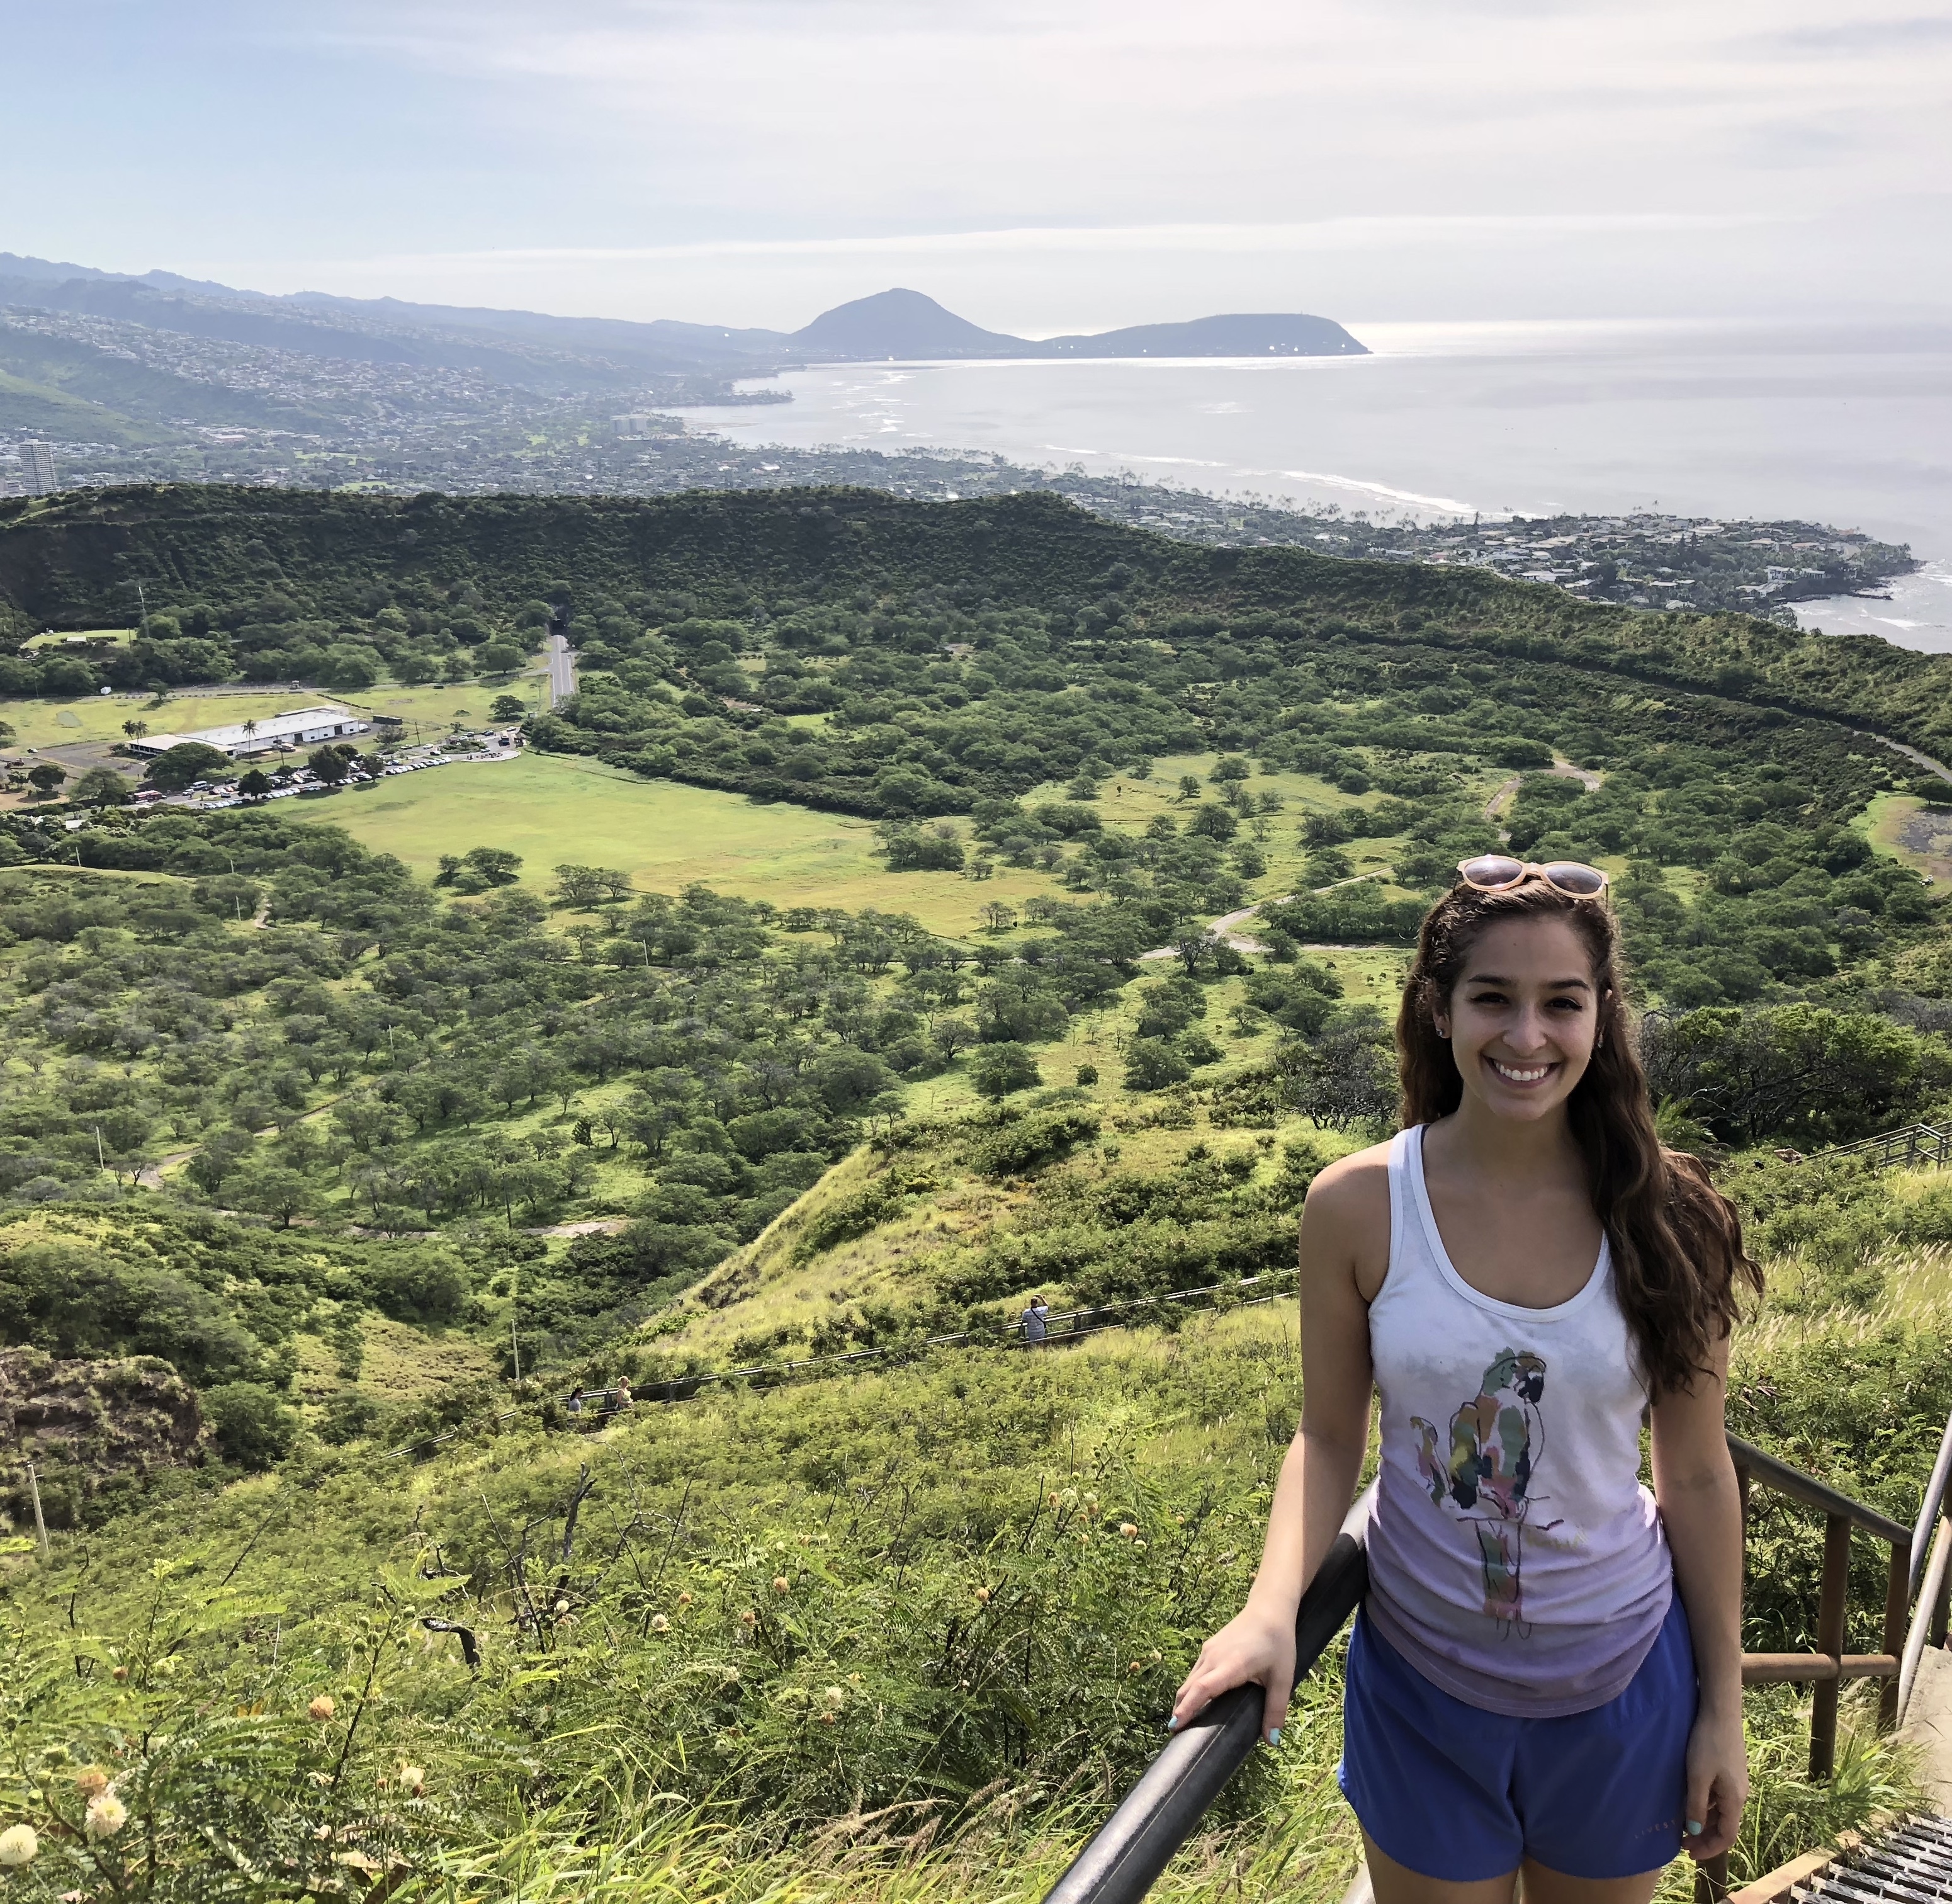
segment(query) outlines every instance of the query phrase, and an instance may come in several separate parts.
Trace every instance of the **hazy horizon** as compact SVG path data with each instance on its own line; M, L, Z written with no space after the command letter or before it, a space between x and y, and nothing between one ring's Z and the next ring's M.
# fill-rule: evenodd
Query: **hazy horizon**
M1566 0L1507 0L1469 10L1411 0L1385 18L1348 0L1294 10L1256 0L1203 9L1078 0L1059 13L991 0L931 17L884 0L567 0L543 22L508 0L319 0L299 23L270 23L240 0L187 0L165 14L114 0L38 10L10 5L11 197L0 248L136 274L155 267L242 287L793 330L831 305L894 284L916 287L984 327L1034 337L1233 311L1312 311L1350 324L1524 318L1942 317L1952 309L1952 0L1841 20L1820 0L1728 0L1710 12L1671 0L1603 19Z

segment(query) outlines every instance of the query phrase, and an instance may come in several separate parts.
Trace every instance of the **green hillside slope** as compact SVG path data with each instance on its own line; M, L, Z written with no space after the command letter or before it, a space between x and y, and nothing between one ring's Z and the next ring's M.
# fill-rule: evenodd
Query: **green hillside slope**
M105 436L98 427L94 440L156 440L177 433L183 423L302 428L307 419L294 406L276 404L251 393L161 371L77 340L52 336L0 321L0 370L25 382L52 389L74 401L92 404L109 413L108 424L161 434L131 437ZM70 428L70 437L87 440L78 429Z
M712 492L645 501L533 498L377 497L189 487L75 496L52 506L0 506L0 600L44 625L95 625L120 608L127 573L149 573L180 604L247 605L274 587L311 613L339 620L361 615L374 589L471 589L502 614L559 586L605 597L660 591L687 594L697 614L734 614L756 597L843 602L861 590L940 591L948 601L1062 612L1069 639L1096 643L1164 636L1179 617L1247 639L1284 625L1380 650L1431 644L1494 658L1561 660L1584 672L1855 721L1927 747L1952 746L1952 658L1919 655L1861 637L1832 640L1741 617L1646 613L1577 603L1550 587L1506 581L1480 570L1344 561L1290 548L1240 550L1193 548L1103 521L1046 496L928 505L863 491Z
M32 1821L42 1849L9 1895L436 1899L1010 1899L1035 1897L1156 1739L1163 1701L1207 1624L1239 1594L1297 1402L1292 1309L1240 1304L1285 1283L1300 1198L1323 1162L1394 1126L1390 1020L1419 912L1472 852L1588 857L1611 872L1663 1132L1712 1160L1771 1272L1770 1298L1736 1343L1735 1428L1906 1517L1952 1401L1946 1176L1802 1154L1952 1108L1952 964L1936 781L1863 729L1940 744L1947 662L1739 620L1619 614L1474 572L1170 545L1036 498L932 506L837 491L599 503L162 490L0 506L0 593L14 626L130 626L130 581L145 581L148 632L103 653L0 653L36 760L71 732L100 753L131 712L101 685L361 669L375 703L439 714L557 628L580 649L578 694L527 727L530 754L209 811L65 803L13 776L0 833L0 1823ZM1279 1754L1263 1754L1166 1894L1339 1896L1354 1843L1328 1781L1337 1748L1331 1665ZM1832 1786L1802 1781L1808 1722L1787 1688L1751 1699L1758 1787L1743 1875L1914 1795L1863 1712ZM1823 1536L1789 1511L1751 1521L1750 1646L1810 1646ZM1008 1332L1024 1301L1137 1303L1218 1284L1217 1309L1031 1355ZM571 1414L572 1389L685 1394L728 1365L756 1371L678 1404ZM877 1359L836 1379L785 1381L787 1361L868 1348ZM1867 1550L1850 1643L1870 1650L1884 1583ZM89 1837L82 1808L110 1782L127 1826ZM36 1558L28 1461L52 1530Z

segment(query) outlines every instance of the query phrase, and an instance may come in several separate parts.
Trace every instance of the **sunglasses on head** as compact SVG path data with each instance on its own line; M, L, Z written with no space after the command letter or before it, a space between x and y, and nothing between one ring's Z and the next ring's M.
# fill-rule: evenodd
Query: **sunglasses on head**
M1460 862L1457 869L1462 884L1476 891L1491 892L1511 891L1536 878L1562 895L1575 899L1597 899L1603 894L1609 882L1609 875L1601 869L1578 862L1528 863L1507 855L1486 854Z

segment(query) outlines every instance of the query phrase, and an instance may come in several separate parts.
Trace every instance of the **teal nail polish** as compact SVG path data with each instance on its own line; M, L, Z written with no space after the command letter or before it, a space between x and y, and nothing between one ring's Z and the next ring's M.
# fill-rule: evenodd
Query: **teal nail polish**
M1281 1742L1282 1734L1281 1728L1275 1728L1268 1732L1267 1742L1270 1746L1278 1747Z
M1178 1717L1175 1715L1168 1719L1165 1729L1169 1734L1175 1733L1179 1729L1181 1722Z
M1692 1836L1700 1835L1704 1827L1702 1821L1691 1819L1686 1821L1686 1834Z

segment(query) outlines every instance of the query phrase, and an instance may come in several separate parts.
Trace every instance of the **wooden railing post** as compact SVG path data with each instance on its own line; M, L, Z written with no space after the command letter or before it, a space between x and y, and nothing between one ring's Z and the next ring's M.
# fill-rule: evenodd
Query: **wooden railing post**
M1826 1516L1816 1650L1841 1664L1844 1651L1847 1618L1850 1522L1845 1515L1833 1514ZM1813 1693L1809 1772L1812 1781L1829 1778L1835 1764L1839 1680L1834 1676L1816 1684Z
M1909 1542L1891 1547L1883 1632L1882 1651L1895 1657L1901 1656L1904 1649L1909 1610L1910 1572ZM1885 1677L1881 1683L1878 1722L1880 1731L1892 1730L1897 1723L1900 1681L1897 1674Z
M1722 1904L1728 1894L1728 1854L1725 1851L1697 1864L1694 1886L1695 1904Z

